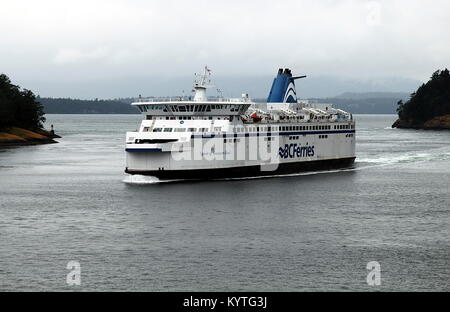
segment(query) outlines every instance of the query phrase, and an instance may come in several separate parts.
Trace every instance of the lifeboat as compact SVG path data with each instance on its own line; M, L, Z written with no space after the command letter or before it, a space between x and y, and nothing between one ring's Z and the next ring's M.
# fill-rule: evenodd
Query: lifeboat
M257 115L257 114L255 111L250 117L255 121L260 121L262 120L262 116Z

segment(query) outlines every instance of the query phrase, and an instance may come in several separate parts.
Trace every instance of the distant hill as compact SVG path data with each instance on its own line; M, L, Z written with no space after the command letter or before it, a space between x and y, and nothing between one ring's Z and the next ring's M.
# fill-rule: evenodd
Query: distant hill
M321 98L309 98L308 100L312 102L333 104L333 107L345 110L354 114L396 114L397 104L400 100L406 101L409 98L409 94L402 92L366 92L362 93L346 92L335 97ZM265 102L266 98L260 98L258 99L254 99L255 102Z
M359 93L347 92L332 98L312 99L318 102L331 103L333 106L355 114L396 114L397 104L400 100L406 101L409 97L409 94L402 92L371 92Z
M321 103L331 103L335 107L354 114L395 114L396 112L397 103L401 98L375 98L359 99L337 98L327 98L325 99L315 99Z
M390 99L395 98L407 100L409 98L410 94L405 92L364 92L360 93L352 92L346 92L339 95L334 97L334 98L343 99L353 99L357 100L362 99Z
M397 102L401 100L405 101L409 98L409 94L400 92L369 92L361 93L347 92L335 97L323 98L312 98L309 100L324 103L331 103L337 108L357 114L396 114ZM138 110L130 105L134 100L133 98L125 98L109 100L84 100L65 98L38 98L39 102L43 105L45 113L52 114L130 114L139 113ZM266 98L252 99L256 102L265 102Z
M101 79L92 80L86 77L76 78L70 76L64 77L57 81L49 81L40 79L30 82L33 87L41 91L41 96L54 97L93 99L98 98L106 99L121 98L131 95L137 97L140 93L144 96L165 96L179 94L190 95L194 76L190 74L183 76L162 76L158 75L152 76L140 73L135 76L105 77ZM393 92L406 92L410 93L417 89L423 82L413 79L397 77L347 78L332 76L322 76L312 72L305 72L299 69L293 69L294 75L309 75L306 79L299 80L296 84L297 94L302 98L326 98L333 97L344 92L374 92L378 91ZM215 71L212 76L212 83L215 87L208 90L208 96L215 96L219 88L224 97L240 97L242 93L247 93L253 98L267 98L277 71L276 67L265 75L253 75L249 73L232 75L223 75Z
M43 105L45 113L50 114L134 114L139 112L136 108L130 105L132 99L99 100L98 99L92 100L84 100L65 98L38 98L38 101Z

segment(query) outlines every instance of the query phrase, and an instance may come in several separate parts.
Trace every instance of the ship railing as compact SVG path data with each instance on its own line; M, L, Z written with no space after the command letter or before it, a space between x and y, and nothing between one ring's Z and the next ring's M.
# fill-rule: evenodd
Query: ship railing
M316 123L335 123L344 121L345 120L326 119L328 118L320 119L276 119L278 120L272 119L264 119L256 121L255 121L250 118L251 119L245 120L242 121L246 124L264 124L285 123L299 123L303 124Z
M194 101L194 98L191 96L176 96L174 97L140 97L135 99L135 102L139 102L137 103L144 102L177 102ZM210 97L205 101L199 101L199 103L215 102L228 103L251 103L251 101L247 99L241 98L216 98Z

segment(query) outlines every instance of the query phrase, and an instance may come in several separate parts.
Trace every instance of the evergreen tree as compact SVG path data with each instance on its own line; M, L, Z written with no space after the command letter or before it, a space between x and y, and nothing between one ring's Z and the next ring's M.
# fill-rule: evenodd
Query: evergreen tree
M405 103L401 102L398 103L398 115L401 120L417 122L424 122L438 116L450 114L450 73L448 69L435 71L431 78L427 83L420 86L416 92L411 95L410 100Z
M14 126L32 130L41 129L45 120L43 107L37 100L35 95L29 90L21 90L19 86L13 85L10 80L6 75L2 74L0 76L0 130L6 129Z

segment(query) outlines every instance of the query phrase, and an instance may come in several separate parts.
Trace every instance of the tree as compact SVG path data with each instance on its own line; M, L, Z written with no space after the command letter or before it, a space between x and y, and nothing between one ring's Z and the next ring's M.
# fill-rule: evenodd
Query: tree
M450 73L448 69L435 71L428 82L420 86L416 92L412 93L410 99L405 103L399 101L397 110L400 120L419 122L424 122L438 116L450 114Z
M403 100L401 100L397 102L397 112L400 118L401 120L402 118L403 111L404 109L404 105Z
M0 130L14 126L34 130L42 128L45 121L43 107L37 100L32 91L26 89L22 91L19 86L13 85L10 80L6 75L2 74L0 76Z

